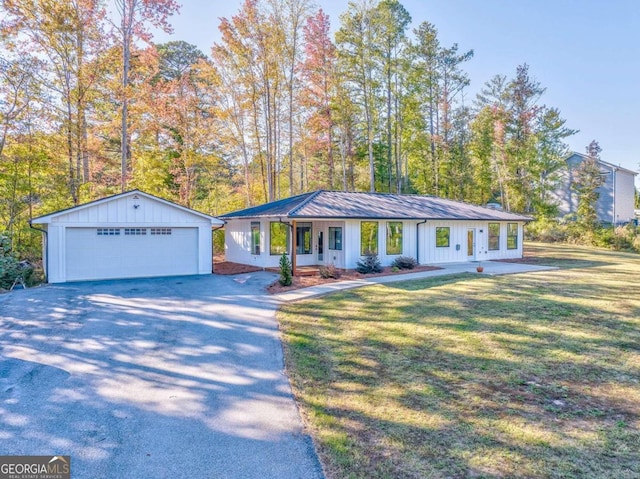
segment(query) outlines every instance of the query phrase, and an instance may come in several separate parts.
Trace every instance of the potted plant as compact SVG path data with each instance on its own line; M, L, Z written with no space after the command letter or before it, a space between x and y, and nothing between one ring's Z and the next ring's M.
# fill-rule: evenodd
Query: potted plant
M482 273L484 270L484 266L483 268L482 263L479 263L476 268L476 269L478 273Z

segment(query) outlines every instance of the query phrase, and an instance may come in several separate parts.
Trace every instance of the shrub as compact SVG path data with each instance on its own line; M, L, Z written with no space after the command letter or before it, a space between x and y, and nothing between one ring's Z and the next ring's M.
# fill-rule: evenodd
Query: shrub
M292 283L292 267L291 262L286 254L287 253L283 253L280 259L280 276L279 281L282 286L290 286Z
M0 235L0 289L10 289L13 285L17 278L21 278L25 285L30 285L33 272L33 268L31 264L25 261L21 263L11 251L10 241L8 237Z
M341 274L340 270L332 263L325 265L321 265L319 268L319 274L321 278L326 279L336 279L340 278Z
M364 274L377 273L382 271L382 267L379 259L377 254L367 254L357 261L356 266L356 270L360 273Z
M415 258L406 256L401 256L397 258L392 262L392 267L400 269L413 269L417 266L417 262Z

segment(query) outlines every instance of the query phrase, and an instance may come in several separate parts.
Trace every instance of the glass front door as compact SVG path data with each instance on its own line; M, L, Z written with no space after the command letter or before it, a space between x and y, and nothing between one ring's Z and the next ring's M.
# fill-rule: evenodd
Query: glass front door
M475 259L475 229L468 229L467 242L467 255L469 260L471 260Z

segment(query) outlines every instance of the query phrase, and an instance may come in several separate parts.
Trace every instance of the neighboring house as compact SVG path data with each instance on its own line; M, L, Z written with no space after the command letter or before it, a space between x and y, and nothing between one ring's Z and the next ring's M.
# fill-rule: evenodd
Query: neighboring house
M69 281L180 275L207 274L212 273L212 225L221 226L225 223L215 218L140 191L134 190L49 214L32 220L31 225L43 225L46 232L43 236L43 260L48 283L57 283Z
M383 265L389 265L398 256L412 256L421 264L516 258L522 257L523 226L530 218L523 216L440 198L427 196L325 191L321 190L238 211L221 216L225 221L225 252L227 261L264 267L277 267L282 253L295 250L295 263L300 266L334 264L337 268L351 269L356 267L356 262L367 252L377 253Z
M634 220L635 180L636 172L599 160L600 170L605 183L599 188L599 196L596 206L597 217L599 222L616 224L628 222ZM552 194L558 205L560 217L577 211L578 203L578 196L572 186L575 179L575 171L588 156L578 153L574 153L566 159L567 168L562 170L560 187Z

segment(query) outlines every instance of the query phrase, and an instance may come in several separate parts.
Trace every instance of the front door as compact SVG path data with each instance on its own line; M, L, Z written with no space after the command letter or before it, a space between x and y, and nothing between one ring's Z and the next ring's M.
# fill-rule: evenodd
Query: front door
M321 230L318 232L317 249L317 259L318 263L323 264L324 262L324 232L325 231Z
M475 240L475 229L468 229L467 240L467 259L471 261L475 260L476 255Z

